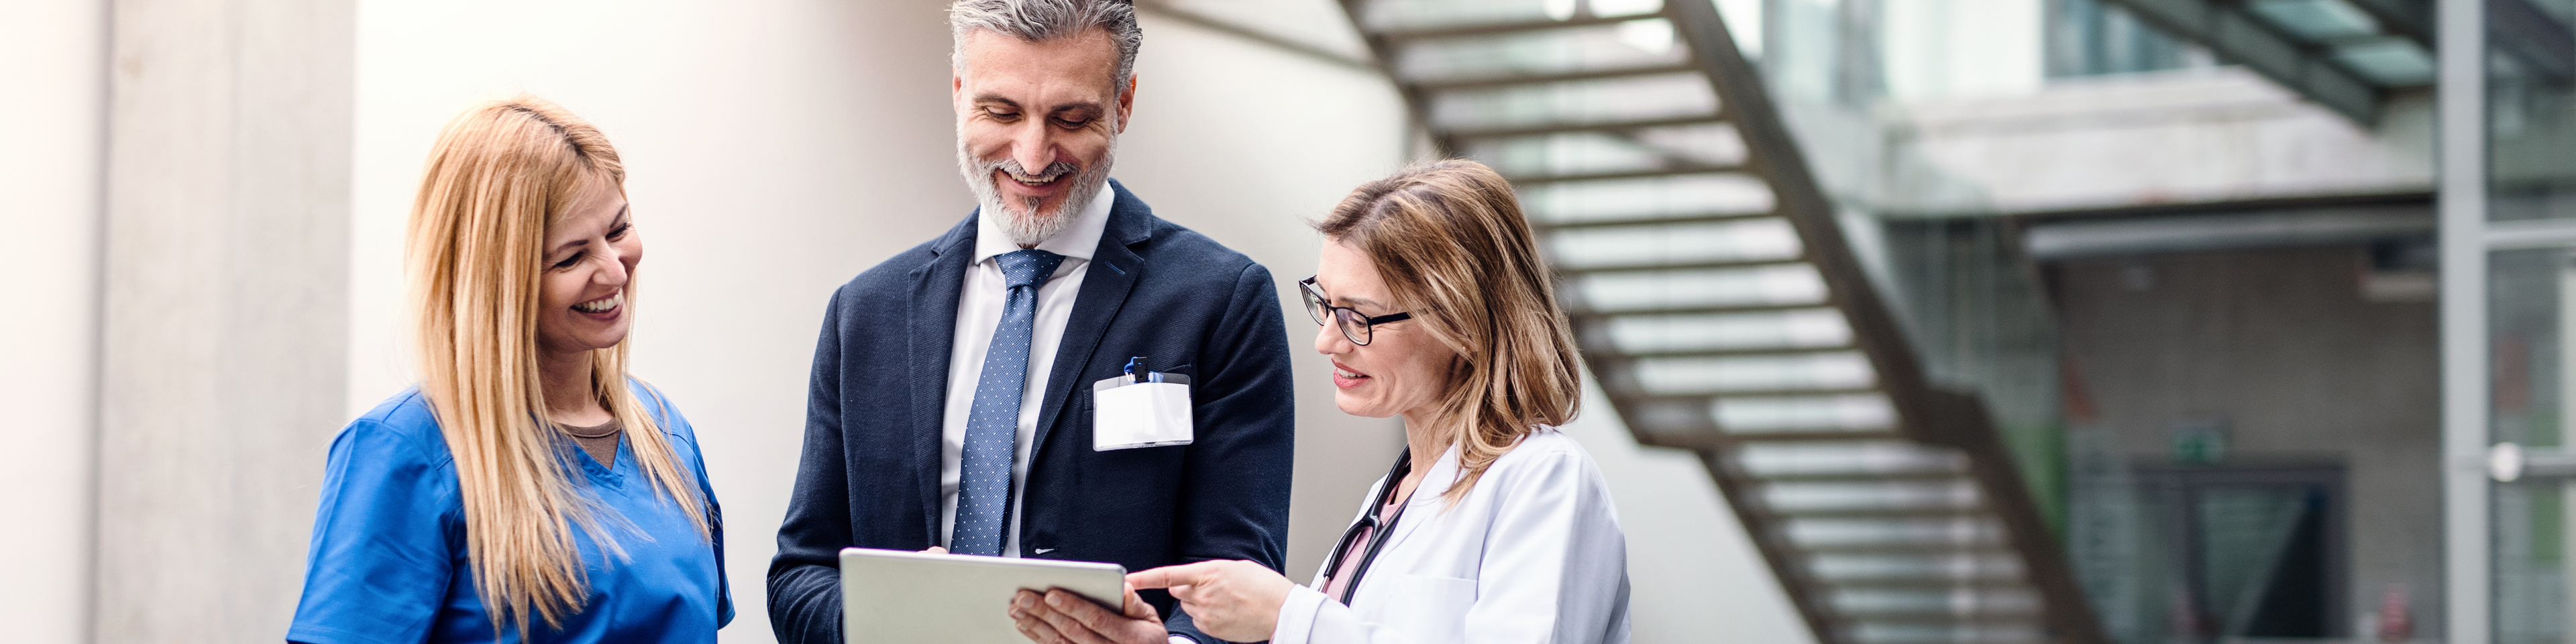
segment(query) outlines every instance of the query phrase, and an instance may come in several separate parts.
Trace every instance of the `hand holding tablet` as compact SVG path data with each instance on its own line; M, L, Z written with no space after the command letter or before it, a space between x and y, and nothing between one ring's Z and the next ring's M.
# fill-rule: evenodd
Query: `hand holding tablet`
M1115 564L959 555L929 552L848 548L840 551L845 625L848 640L905 644L938 642L1013 644L1029 641L1011 615L1014 601L1026 589L1030 597L1088 600L1113 612L1154 612L1125 588L1124 568Z

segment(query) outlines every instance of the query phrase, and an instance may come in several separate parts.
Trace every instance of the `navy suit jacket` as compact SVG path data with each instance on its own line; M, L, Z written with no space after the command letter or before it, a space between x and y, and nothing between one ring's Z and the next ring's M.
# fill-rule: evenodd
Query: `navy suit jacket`
M1115 201L1103 236L1077 296L1043 396L1019 519L1023 557L1119 563L1131 571L1211 559L1243 559L1281 568L1289 514L1293 434L1292 378L1281 309L1267 269L1197 233L1157 218L1143 202L1112 180ZM785 644L836 644L844 639L837 553L843 547L919 550L935 545L940 529L940 448L954 326L963 279L974 252L977 219L972 214L947 233L874 266L837 290L826 315L812 370L807 428L798 475L768 579L768 608L775 634ZM1131 356L1149 356L1152 369L1192 376L1195 443L1102 452L1092 450L1091 382L1118 375ZM1207 642L1165 592L1143 593L1166 617L1166 628Z

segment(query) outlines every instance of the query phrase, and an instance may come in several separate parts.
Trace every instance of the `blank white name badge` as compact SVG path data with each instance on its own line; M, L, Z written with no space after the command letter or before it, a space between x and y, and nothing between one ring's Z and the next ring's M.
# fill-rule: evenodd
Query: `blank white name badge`
M1094 451L1106 451L1148 447L1191 444L1194 437L1189 378L1180 374L1150 373L1142 383L1132 376L1124 375L1094 382Z

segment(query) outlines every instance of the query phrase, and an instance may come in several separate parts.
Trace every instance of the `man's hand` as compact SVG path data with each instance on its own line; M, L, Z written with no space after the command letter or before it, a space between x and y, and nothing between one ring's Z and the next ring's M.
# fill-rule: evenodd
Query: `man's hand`
M1130 586L1123 597L1123 612L1113 612L1074 593L1058 589L1042 593L1022 589L1014 597L1008 612L1023 635L1038 644L1168 644L1168 635L1156 610L1138 597Z
M1233 642L1253 642L1269 640L1276 627L1278 613L1294 583L1268 568L1249 561L1224 561L1220 560L1157 568L1130 574L1127 584L1134 589L1169 589L1200 631L1218 639Z

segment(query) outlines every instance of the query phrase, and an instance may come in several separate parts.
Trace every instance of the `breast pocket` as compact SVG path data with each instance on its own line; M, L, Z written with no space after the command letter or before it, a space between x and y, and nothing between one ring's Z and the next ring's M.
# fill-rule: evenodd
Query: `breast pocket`
M1426 644L1458 644L1464 642L1465 619L1476 598L1476 580L1445 577L1390 574L1382 577L1372 577L1362 582L1370 585L1363 601L1378 605L1368 612L1370 620L1405 634L1414 641Z

